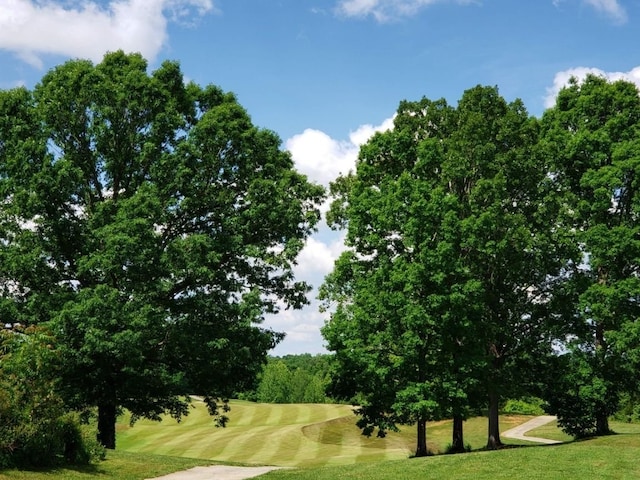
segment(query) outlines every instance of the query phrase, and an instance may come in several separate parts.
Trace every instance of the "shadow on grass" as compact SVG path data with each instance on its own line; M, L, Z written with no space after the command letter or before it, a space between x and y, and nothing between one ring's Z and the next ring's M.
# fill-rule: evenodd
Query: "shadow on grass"
M64 465L60 465L49 467L20 467L15 469L25 473L44 474L53 476L57 475L61 476L66 472L72 472L94 476L107 475L110 473L105 469L100 466L105 460L95 463L80 465L75 464Z

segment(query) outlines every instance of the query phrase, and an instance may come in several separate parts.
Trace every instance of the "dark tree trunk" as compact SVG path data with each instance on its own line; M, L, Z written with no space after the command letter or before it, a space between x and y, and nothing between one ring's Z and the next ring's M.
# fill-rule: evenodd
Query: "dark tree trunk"
M596 323L595 340L596 358L599 371L598 373L601 377L604 376L605 368L603 358L607 347L604 336L605 334L605 325L601 322ZM607 412L601 410L595 412L596 420L596 435L608 435L610 432Z
M115 429L116 421L116 406L112 404L102 404L98 406L98 429L97 438L99 443L108 449L115 449L116 443L116 433Z
M417 444L415 456L418 457L423 457L428 455L428 452L426 438L426 420L419 419L417 423Z
M607 435L611 433L609 427L608 416L604 413L598 413L596 416L596 435Z
M463 437L463 418L458 415L454 415L453 419L452 440L452 444L451 448L450 453L461 453L465 452L465 449Z
M488 426L488 436L487 449L495 450L496 449L503 445L500 439L499 426L499 395L494 391L489 392L489 403Z

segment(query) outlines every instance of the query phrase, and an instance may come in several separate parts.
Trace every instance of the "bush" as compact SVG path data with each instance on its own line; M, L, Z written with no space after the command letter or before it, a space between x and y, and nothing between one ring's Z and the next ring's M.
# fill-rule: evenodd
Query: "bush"
M53 339L44 330L32 328L22 332L2 332L2 355L0 359L0 467L39 467L66 464L84 464L103 456L95 441L88 438L89 433L82 429L78 414L66 412L61 397L58 393L55 368L56 356Z
M640 423L640 396L637 394L630 394L626 393L621 396L620 408L613 416L614 419L618 421L630 423Z
M509 399L507 401L502 409L502 413L514 415L542 415L545 413L542 406L543 402L542 400L534 397L529 397L521 399Z

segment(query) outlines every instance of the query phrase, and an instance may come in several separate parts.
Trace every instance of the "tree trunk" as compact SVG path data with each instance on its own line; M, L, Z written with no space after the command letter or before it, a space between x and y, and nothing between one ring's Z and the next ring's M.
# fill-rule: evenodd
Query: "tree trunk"
M499 396L496 391L489 392L489 403L488 426L488 436L487 449L495 450L496 449L503 445L500 439L499 426Z
M609 427L608 416L604 413L597 413L596 418L596 435L600 436L603 435L607 435L611 433Z
M607 347L604 336L605 334L605 325L601 322L596 323L595 336L595 343L597 367L599 370L598 374L602 377L604 377L605 367L603 358ZM605 412L603 408L598 408L595 413L596 419L596 435L608 435L610 432L607 413Z
M452 440L452 445L449 453L464 453L465 449L463 437L463 418L458 415L454 415L453 419Z
M116 406L112 404L100 404L98 407L98 429L97 438L99 443L108 449L115 449L116 443L116 435L115 431L116 419Z
M415 457L423 457L428 455L428 452L426 438L426 420L420 419L417 423L417 445L416 450Z

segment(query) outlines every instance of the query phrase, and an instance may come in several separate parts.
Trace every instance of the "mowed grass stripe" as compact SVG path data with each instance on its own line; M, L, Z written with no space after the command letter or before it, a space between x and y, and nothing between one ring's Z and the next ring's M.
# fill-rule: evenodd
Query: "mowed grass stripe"
M190 414L180 425L170 418L161 423L142 421L130 429L126 416L118 426L118 448L129 451L161 454L228 462L290 466L338 465L407 458L415 447L415 427L406 427L399 433L390 432L386 438L364 437L355 425L356 418L350 405L307 404L281 405L231 401L230 422L226 428L216 428L203 403L196 401ZM443 452L451 437L451 421L430 423L427 430L428 440L434 451ZM486 441L486 419L478 418L465 422L465 440L475 448L481 447ZM524 422L531 417L504 417L500 418L502 430Z

